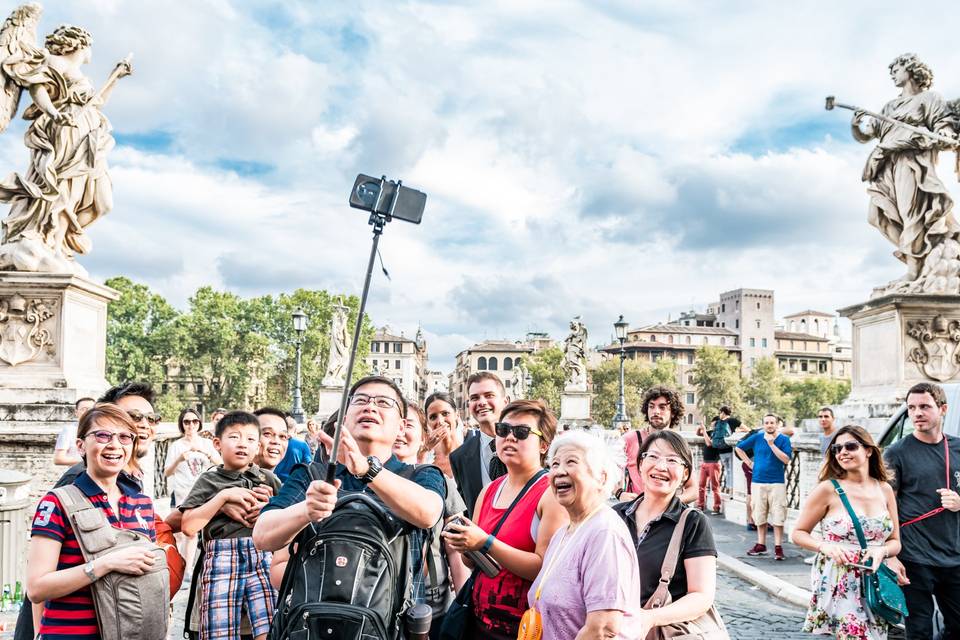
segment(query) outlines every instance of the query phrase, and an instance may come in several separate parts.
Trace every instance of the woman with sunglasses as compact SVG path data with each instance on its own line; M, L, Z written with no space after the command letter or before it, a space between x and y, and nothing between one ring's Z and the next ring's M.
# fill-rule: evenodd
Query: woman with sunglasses
M55 493L49 492L40 501L33 521L27 566L27 590L32 601L45 603L38 633L43 637L69 636L86 640L98 640L99 632L90 585L112 571L141 576L155 564L153 554L140 547L125 547L84 563L75 534ZM124 410L113 404L100 403L87 412L79 422L77 437L78 449L87 469L77 477L74 483L96 507L103 511L113 527L137 531L155 541L156 534L152 501L128 475L122 473L134 455L137 428Z
M707 518L701 511L692 509L681 501L680 495L692 471L693 458L689 447L683 437L676 432L666 429L652 432L643 442L639 450L637 466L642 480L643 492L633 500L615 505L614 509L626 524L636 551L640 581L640 600L632 611L636 626L632 629L637 638L644 638L651 628L692 621L704 616L714 605L716 585L716 547ZM680 544L678 560L668 587L671 602L655 609L641 609L658 589L661 571L674 530L686 511L686 518Z
M472 521L464 517L462 525L451 521L443 535L457 552L478 551L486 553L500 565L501 570L494 578L478 572L473 585L473 621L464 639L515 640L522 614L527 608L527 590L540 571L544 554L554 533L569 522L568 514L549 490L549 480L544 470L545 458L556 432L557 419L541 400L517 400L505 406L496 427L496 453L507 469L507 474L491 482L479 493ZM506 516L495 537L491 533L505 515ZM511 511L507 510L520 497Z
M837 430L827 450L819 478L820 482L807 498L791 536L794 544L817 553L811 572L812 597L803 628L805 632L854 640L878 640L887 638L887 624L881 619L873 617L865 605L860 585L863 565L877 566L887 558L895 557L901 549L896 501L880 451L869 433L861 426L847 425ZM868 548L862 551L853 522L832 481L837 481L858 517ZM819 523L822 534L818 539L811 533Z

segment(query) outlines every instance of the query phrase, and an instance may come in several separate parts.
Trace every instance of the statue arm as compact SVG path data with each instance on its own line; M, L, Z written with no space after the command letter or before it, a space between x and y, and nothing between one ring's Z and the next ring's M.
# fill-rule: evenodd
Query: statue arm
M876 122L872 119L864 121L865 114L859 111L855 112L851 121L851 132L854 139L861 143L867 143L877 136L877 131Z
M115 67L107 80L96 95L93 102L98 106L106 103L110 96L118 80L121 78L132 74L132 66L130 62L130 55L125 59L120 61Z
M54 105L47 90L43 84L30 84L29 91L35 105L53 120L59 124L68 124L68 116L60 112Z

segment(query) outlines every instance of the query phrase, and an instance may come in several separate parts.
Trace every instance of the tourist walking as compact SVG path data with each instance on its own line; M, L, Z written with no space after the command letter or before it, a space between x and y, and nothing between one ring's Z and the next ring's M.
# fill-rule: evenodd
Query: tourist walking
M641 596L636 552L627 527L607 503L623 474L625 455L620 445L610 445L601 437L586 431L576 430L559 435L551 445L548 458L550 487L557 501L567 512L570 524L557 530L546 551L541 570L528 593L529 609L526 620L535 617L542 623L542 640L566 640L574 638L632 638L633 612ZM519 637L527 638L522 629Z
M707 517L701 512L685 505L680 498L681 489L691 474L693 461L691 450L682 436L670 430L661 430L650 435L641 446L639 471L643 477L644 492L631 502L618 504L613 508L626 524L636 551L640 581L640 600L634 604L633 612L638 615L633 630L637 637L644 638L650 629L671 625L684 625L691 633L710 632L709 638L726 638L725 630L714 608L716 585L716 548ZM660 582L664 570L673 572L664 588ZM674 562L665 562L672 547ZM657 603L650 601L656 595Z
M896 500L880 451L869 433L860 426L846 425L835 432L819 475L820 482L808 496L791 536L792 541L802 548L817 552L811 572L812 596L802 631L849 640L884 640L887 636L888 622L870 612L861 589L862 568L853 565L879 566L885 559L895 557L900 550ZM841 497L841 492L849 502L852 515ZM819 524L821 534L816 538L812 533Z
M785 470L792 454L792 447L789 437L777 433L781 423L780 417L768 413L763 420L763 430L737 443L736 452L752 470L752 516L757 528L757 542L746 554L753 556L767 554L766 539L768 522L773 526L775 543L774 554L776 560L784 560L782 544L787 507L786 503ZM754 455L751 461L744 450L752 447Z
M891 482L896 495L903 549L898 557L888 561L888 565L897 572L903 589L909 614L906 620L907 639L931 638L934 599L942 614L948 638L960 638L960 493L960 439L943 433L943 421L947 411L946 398L942 387L929 383L918 383L909 390L906 397L907 410L915 431L885 449L885 459L893 475Z
M549 484L543 465L549 447L556 433L557 423L555 416L541 400L517 400L504 407L496 426L496 453L508 472L492 482L479 493L472 520L464 518L462 523L451 522L443 535L458 552L479 551L489 554L502 568L493 578L476 572L472 593L473 621L465 636L466 640L515 640L522 615L527 607L527 596L530 585L541 569L543 556L554 533L568 522L567 512L558 504L552 492L547 491ZM492 532L500 524L495 538Z

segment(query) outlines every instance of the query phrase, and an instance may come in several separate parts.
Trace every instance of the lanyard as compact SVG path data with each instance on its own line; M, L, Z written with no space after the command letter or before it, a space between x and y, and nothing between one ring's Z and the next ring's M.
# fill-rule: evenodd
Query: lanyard
M938 514L945 510L942 506L941 506L901 524L900 527L905 527ZM946 470L946 488L950 489L950 454L947 439L947 435L943 433L943 438L945 454Z
M588 514L574 532L570 536L565 535L551 561L544 571L544 574L535 592L535 602L539 601L542 589L552 569L556 562L566 549L568 538L571 542L575 536L592 517L602 509L606 505L601 504Z

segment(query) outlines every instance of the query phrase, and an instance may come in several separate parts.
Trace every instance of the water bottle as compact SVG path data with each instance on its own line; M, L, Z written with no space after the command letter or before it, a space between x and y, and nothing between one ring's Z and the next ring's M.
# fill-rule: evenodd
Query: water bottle
M2 596L0 596L0 611L5 612L9 611L11 607L12 601L11 589L9 583L5 583L3 587Z
M432 607L423 603L415 605L408 610L405 615L405 628L408 640L428 640L432 618Z
M24 599L22 585L20 581L16 581L15 585L14 598L14 610L19 611L22 605Z

